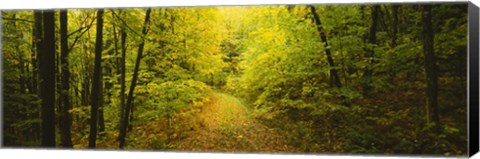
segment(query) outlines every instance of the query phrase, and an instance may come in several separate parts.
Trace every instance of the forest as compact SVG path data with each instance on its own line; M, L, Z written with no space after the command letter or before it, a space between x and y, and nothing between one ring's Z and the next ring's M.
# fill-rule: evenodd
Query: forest
M400 154L464 156L468 153L467 117L467 3L444 3L440 4L357 4L335 5L286 5L128 8L69 9L53 10L1 10L1 46L3 87L2 92L3 146L27 148L142 150L171 151L259 153Z

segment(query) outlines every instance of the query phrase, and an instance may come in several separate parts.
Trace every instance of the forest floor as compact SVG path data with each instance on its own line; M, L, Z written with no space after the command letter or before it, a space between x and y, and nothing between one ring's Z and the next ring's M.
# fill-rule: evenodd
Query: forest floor
M186 133L186 138L171 143L175 150L186 151L220 152L290 152L294 151L294 148L290 147L283 136L277 131L264 125L257 120L252 110L244 105L236 98L224 93L215 92L211 96L211 100L205 104L196 119L199 124L198 128Z

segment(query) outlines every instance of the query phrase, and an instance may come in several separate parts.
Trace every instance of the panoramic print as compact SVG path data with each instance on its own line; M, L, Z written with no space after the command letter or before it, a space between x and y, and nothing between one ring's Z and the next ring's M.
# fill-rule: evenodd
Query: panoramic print
M140 150L187 152L285 153L415 155L465 156L467 151L467 3L445 3L441 4L376 4L308 5L230 6L75 9L49 10L2 10L2 75L3 143L4 147L25 148Z

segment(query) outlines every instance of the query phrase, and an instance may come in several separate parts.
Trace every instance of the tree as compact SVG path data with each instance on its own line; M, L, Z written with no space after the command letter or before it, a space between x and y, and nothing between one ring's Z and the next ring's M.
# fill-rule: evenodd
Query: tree
M150 18L151 8L147 8L145 19L142 30L142 34L144 38L142 38L142 41L139 46L135 65L133 77L131 83L130 88L127 99L126 107L124 111L124 115L122 118L121 128L119 137L120 141L119 148L123 149L125 145L125 142L126 132L128 124L130 111L132 104L133 99L133 95L136 83L138 77L138 73L141 60L144 47L145 43L145 39L147 34L147 28Z
M121 32L121 59L120 64L121 64L120 68L121 72L120 82L121 86L120 97L120 103L121 108L120 113L120 119L121 121L125 113L125 110L127 110L125 107L125 103L126 77L126 63L126 50L127 50L126 46L126 42L127 34L124 28L122 28L120 32Z
M118 61L118 66L119 64L117 71L120 75L119 79L120 87L120 91L119 118L118 127L120 132L125 110L125 105L126 75L126 53L127 49L126 45L127 35L125 24L120 26L120 55L118 55L118 40L116 30L117 32L117 26L116 20L119 19L121 20L119 16L114 12L116 11L112 11L112 17L116 17L113 23L114 39L114 44L116 55L120 57ZM120 141L120 136L116 139ZM120 11L119 13L125 13Z
M373 8L371 15L371 22L368 39L368 43L371 45L367 47L367 57L369 64L365 69L364 76L366 78L366 82L364 86L364 93L368 93L371 89L373 71L373 67L375 62L375 47L377 39L376 37L377 31L378 20L378 16L380 8L380 5L374 5Z
M339 77L337 72L339 71L335 68L335 65L331 54L330 47L328 43L326 35L319 17L318 14L317 14L314 6L310 5L309 7L310 7L311 12L313 15L314 20L317 27L317 30L323 43L324 43L325 52L327 56L327 60L329 64L330 68L330 76L333 77L334 84L338 87L342 87Z
M436 132L440 130L440 126L439 111L437 90L438 88L438 80L437 73L436 58L434 52L434 35L432 21L431 5L424 5L422 8L423 33L423 45L425 65L427 87L426 91L427 97L427 110L426 108L427 116L427 123L433 122L436 128Z
M43 49L43 43L42 45L43 37L43 29L42 12L40 11L35 11L33 12L34 16L34 28L33 30L34 34L32 38L34 42L34 45L35 49L32 54L36 54L34 56L36 57L34 61L32 58L32 65L33 69L32 74L32 93L39 94L39 59L41 55L40 55ZM40 131L36 131L36 135L41 136ZM38 113L34 116L38 118L40 117L40 113ZM40 128L40 125L36 125L36 127Z
M90 125L89 148L95 148L96 146L97 124L98 110L100 102L99 98L103 98L104 97L100 97L100 91L102 91L101 86L101 58L102 54L103 26L103 14L104 10L100 8L97 12L96 38L95 45L95 59L94 74L92 86L91 107Z
M61 10L60 13L60 34L61 52L62 84L62 90L60 95L62 102L62 106L60 106L61 110L61 119L60 123L61 131L61 138L62 146L72 148L71 133L71 119L69 111L71 110L69 93L70 87L70 73L67 59L69 51L68 44L68 17L67 10Z
M224 141L237 142L245 140L225 140L232 134L214 133L222 142L195 142L212 127L204 119L220 113L232 113L218 107L223 103L238 103L243 113L228 116L224 124L235 126L236 117L247 125L239 129L230 129L238 135L249 123L265 128L277 130L274 136L284 137L275 144L260 145L280 147L294 151L323 152L439 154L464 155L468 150L468 123L464 115L467 110L467 58L468 6L464 4L439 4L426 6L420 5L322 5L239 7L133 9L89 10L63 10L56 13L59 17L49 18L40 11L2 11L2 40L3 114L4 146L37 147L47 142L53 146L82 148L187 149L189 144L203 143L217 148ZM57 136L43 140L49 135L42 130ZM202 133L188 133L201 129ZM56 125L46 128L53 121ZM46 75L56 83L45 79Z
M41 111L42 119L42 146L47 147L55 147L55 86L55 24L54 11L43 11L43 33L44 33L42 42L43 48L41 55L39 57L39 61L40 91L40 97L42 100L42 113Z
M393 25L392 29L393 31L392 36L391 47L393 48L397 46L397 41L398 25L398 11L400 6L398 5L394 5L392 6L393 8L393 22L392 26Z

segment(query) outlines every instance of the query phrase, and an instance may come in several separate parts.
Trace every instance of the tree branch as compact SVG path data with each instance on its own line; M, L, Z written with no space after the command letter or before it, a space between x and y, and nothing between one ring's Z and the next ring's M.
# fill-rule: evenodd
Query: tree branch
M134 35L136 35L148 41L154 41L145 37L147 36L141 35L141 34L137 32L129 26L128 26L127 22L123 20L120 16L116 14L114 10L111 10L114 16L120 20L124 25L127 29L134 33Z
M12 18L8 18L4 17L1 19L5 20L18 21L19 21L31 23L33 23L35 22L30 20L24 19Z

